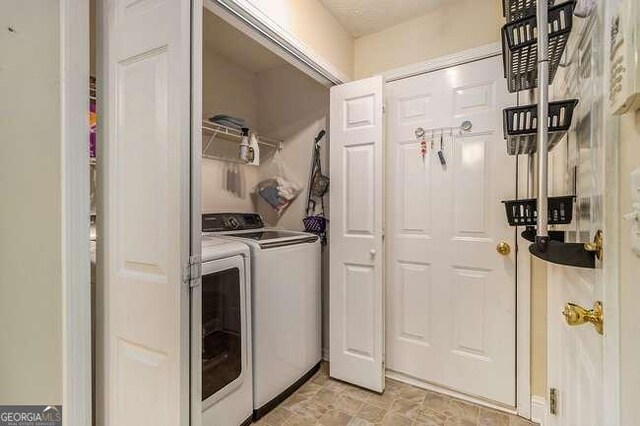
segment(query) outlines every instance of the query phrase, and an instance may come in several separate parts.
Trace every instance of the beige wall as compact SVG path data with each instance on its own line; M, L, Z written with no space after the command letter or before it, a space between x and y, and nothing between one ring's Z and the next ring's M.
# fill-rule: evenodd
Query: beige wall
M640 414L640 392L638 388L640 380L640 311L637 306L640 301L640 258L631 252L630 237L630 223L621 220L620 229L621 233L620 244L620 272L621 354L621 405L622 409L620 425L632 425L637 424ZM640 167L640 110L622 117L621 122L620 155L620 214L631 212L630 183L630 172Z
M250 2L260 9L278 24L328 62L349 78L353 78L354 65L354 44L353 39L350 35L341 25L322 5L318 0L250 0Z
M381 73L388 70L455 53L468 49L499 41L499 29L503 25L501 0L459 0L450 2L432 12L384 30L355 40L355 78L362 78Z
M59 1L43 1L3 0L0 4L0 118L0 271L0 404L60 404L62 400L62 339L61 172L61 123ZM10 25L14 32L7 31Z
M535 396L545 397L547 393L547 298L547 270L546 265L543 261L531 256L531 393Z

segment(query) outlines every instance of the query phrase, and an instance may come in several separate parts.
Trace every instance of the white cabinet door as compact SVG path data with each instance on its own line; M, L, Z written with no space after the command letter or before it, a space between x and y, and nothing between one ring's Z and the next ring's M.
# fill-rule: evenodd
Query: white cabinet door
M100 173L99 296L100 357L98 414L99 424L107 426L163 425L168 426L187 425L189 421L189 302L188 286L183 282L183 271L189 259L190 45L190 2L186 0L109 0L102 2L101 41L102 50L100 83L103 87L100 115L102 132L99 156Z
M381 76L371 78L338 86L331 88L330 125L331 201L332 211L330 225L330 376L378 392L384 391L384 306L383 273L384 248L383 243L383 192L384 186L383 151L383 81Z
M507 93L503 77L501 58L496 57L393 82L388 84L387 181L388 252L387 261L387 367L391 370L467 394L488 399L505 406L515 406L516 302L515 266L516 262L515 230L508 225L502 200L516 198L516 157L508 156L502 133L502 107L515 104L515 96ZM432 146L432 132L427 132L428 151L422 159L414 132L416 128L459 127L464 120L472 123L471 132L458 136L455 131L435 132ZM510 244L511 252L506 255L499 254L495 248L501 241ZM440 164L438 153L441 149L447 165Z

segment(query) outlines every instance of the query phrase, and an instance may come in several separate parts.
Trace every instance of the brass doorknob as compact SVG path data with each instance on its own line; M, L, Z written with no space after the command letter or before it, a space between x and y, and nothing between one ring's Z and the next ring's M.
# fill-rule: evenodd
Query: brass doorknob
M511 250L510 245L507 243L503 241L502 241L497 245L496 249L498 253L505 256L509 254Z
M593 324L599 334L603 334L603 324L604 320L603 307L601 302L597 301L594 305L593 309L589 310L584 308L583 307L573 303L567 303L562 312L565 317L567 324L571 326L576 326L588 323Z

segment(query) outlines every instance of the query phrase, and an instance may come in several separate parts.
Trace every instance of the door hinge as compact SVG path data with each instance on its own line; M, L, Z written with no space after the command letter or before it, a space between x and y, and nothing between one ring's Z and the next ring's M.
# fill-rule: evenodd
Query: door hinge
M183 275L183 282L189 285L190 288L196 287L200 284L201 272L201 256L198 255L194 256L190 256L188 265L184 268Z
M382 113L385 114L386 114L387 109L386 104L387 103L383 103L382 106Z
M555 388L550 388L549 391L549 410L550 414L555 415L557 414L558 394L558 390Z

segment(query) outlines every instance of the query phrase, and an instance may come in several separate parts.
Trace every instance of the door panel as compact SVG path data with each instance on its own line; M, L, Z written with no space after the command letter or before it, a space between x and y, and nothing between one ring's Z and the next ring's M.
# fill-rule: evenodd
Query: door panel
M507 155L502 136L502 108L516 100L503 87L500 58L492 58L398 81L388 84L389 119L387 157L389 161L387 179L389 198L387 206L389 236L388 241L387 315L388 369L467 394L489 399L506 406L515 406L515 232L508 227L501 201L515 196L515 159ZM443 127L459 127L464 120L472 121L472 131L461 136L449 131L431 133L428 129ZM420 157L414 133L417 126L427 129L427 155ZM501 240L509 243L513 249L509 256L500 256L495 247ZM443 150L446 166L441 164L436 153Z
M617 168L607 169L606 156L616 155L612 145L605 153L605 145L616 138L606 132L613 132L606 110L602 110L605 78L601 71L605 68L604 44L609 40L604 22L604 2L600 2L588 20L579 20L579 25L587 27L582 38L573 38L567 49L569 67L559 69L553 88L556 99L576 98L580 100L575 110L572 124L567 139L559 144L550 154L550 195L576 194L577 205L573 223L567 227L567 240L571 242L587 242L592 240L597 230L602 229L606 239L615 238L612 228L607 229L605 218L617 203L617 190L605 191L608 185L615 188L617 184ZM557 414L547 418L549 425L566 426L576 425L597 426L616 423L616 415L605 406L606 396L604 350L606 336L599 335L591 324L575 327L568 326L562 314L565 304L569 302L591 309L596 301L603 301L606 323L608 307L605 298L605 285L615 286L616 252L604 252L603 261L596 261L596 270L587 270L548 265L547 327L548 341L548 387L557 389L558 403ZM576 165L578 173L573 180Z
M382 112L383 92L381 76L367 79L331 88L331 172L332 180L330 233L331 237L330 270L331 285L330 292L330 375L338 379L380 392L384 389L384 325L383 264L384 254L382 241L383 207L383 117Z
M188 423L189 404L188 287L183 281L183 271L189 259L189 230L190 58L190 3L182 1L135 1L114 0L101 3L103 32L100 81L103 86L101 138L99 149L101 214L99 218L99 320L101 334L99 355L102 368L98 370L98 424L122 426L148 424L152 412L155 424L171 426Z

